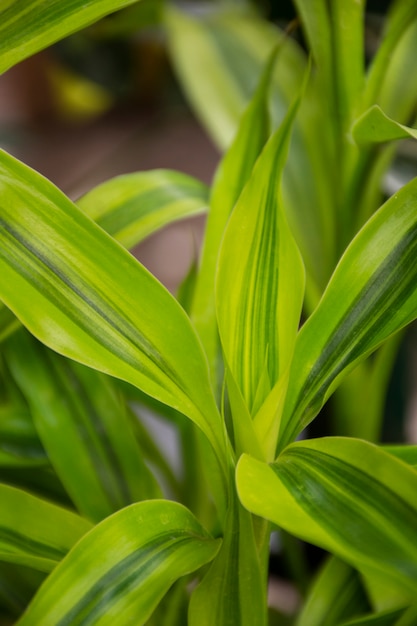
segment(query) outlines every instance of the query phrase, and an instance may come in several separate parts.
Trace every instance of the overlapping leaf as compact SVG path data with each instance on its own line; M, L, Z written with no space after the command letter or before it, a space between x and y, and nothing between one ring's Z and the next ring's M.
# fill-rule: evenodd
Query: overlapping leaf
M382 207L360 232L348 248L340 262L317 309L305 324L297 338L280 436L281 449L299 433L316 415L337 384L356 362L366 356L388 337L417 317L417 267L414 262L417 245L417 179L404 187Z
M132 505L116 513L99 524L78 543L44 584L19 622L20 626L43 626L48 623L57 626L82 624L86 626L100 623L114 626L134 623L138 626L145 623L163 596L178 578L194 571L213 559L220 547L220 542L211 538L187 509L176 503L165 501L150 501Z
M185 313L164 287L127 252L87 217L48 181L2 151L0 158L1 239L0 256L0 296L32 333L49 346L69 357L132 383L150 395L184 413L202 428L220 458L224 458L224 438L223 429L210 386L207 364L198 340Z
M81 537L91 529L91 523L71 512L28 494L21 490L5 485L0 485L0 497L1 501L0 516L0 560L27 566L46 572L51 571Z
M189 613L189 626L252 626L266 626L266 603L265 592L263 588L261 566L254 534L253 523L250 515L242 508L235 495L235 499L231 501L225 524L223 543L218 554L213 561L205 577L192 596Z
M133 502L159 496L160 492L153 476L144 463L141 450L134 437L126 412L126 408L115 392L110 379L100 373L70 361L52 352L25 333L19 332L7 345L7 360L30 405L37 430L54 468L80 512L96 521Z
M417 487L417 474L415 470L372 444L359 440L333 437L296 443L286 448L274 463L269 466L246 456L241 457L237 471L237 486L242 503L252 512L266 518L303 539L324 547L367 574L371 572L384 577L394 587L398 586L412 598L417 578L416 522L417 514L415 495Z
M332 626L350 618L357 616L369 611L371 607L367 598L358 572L336 557L330 556L325 562L314 581L311 587L296 621L296 626Z
M0 73L28 57L70 34L87 26L108 14L134 3L138 0L72 0L64 3L60 0L49 0L45 2L41 0L5 0L0 11Z
M208 203L208 189L203 183L187 175L168 170L153 170L116 177L93 189L77 201L77 205L100 226L126 248L132 248L153 232L172 222L204 213Z

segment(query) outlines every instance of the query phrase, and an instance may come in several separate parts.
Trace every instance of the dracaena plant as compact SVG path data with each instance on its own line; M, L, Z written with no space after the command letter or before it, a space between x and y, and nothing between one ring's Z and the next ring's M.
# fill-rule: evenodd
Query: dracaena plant
M25 625L125 624L246 626L288 623L283 616L267 612L268 557L271 529L319 546L330 553L292 622L300 626L355 624L415 624L417 571L417 454L415 446L382 447L366 440L374 438L386 374L393 359L394 335L417 317L417 179L410 182L378 208L380 175L393 153L388 141L416 133L405 125L416 105L401 68L410 60L417 10L414 1L395 1L378 53L365 73L363 51L364 2L312 2L296 2L312 55L311 68L297 45L261 20L227 13L207 23L193 21L166 5L163 17L173 59L197 109L220 141L227 141L244 97L232 67L257 85L217 171L212 190L184 174L160 170L127 175L104 183L74 204L50 182L3 151L0 155L0 272L1 324L0 493L0 608L9 621ZM131 1L30 2L11 1L0 12L0 66L2 70ZM202 257L186 278L176 299L126 250L170 221L203 212L209 206ZM133 399L156 410L177 429L183 465L179 476L130 406ZM349 418L349 436L296 440L334 391L340 395L336 406ZM215 79L204 91L198 66L203 60ZM371 426L365 427L367 406L361 406L367 388Z

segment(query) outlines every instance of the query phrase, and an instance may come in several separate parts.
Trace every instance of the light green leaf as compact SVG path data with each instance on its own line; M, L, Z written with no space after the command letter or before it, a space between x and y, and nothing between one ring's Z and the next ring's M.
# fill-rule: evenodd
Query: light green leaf
M2 504L0 511L0 560L31 567L38 570L46 572L51 571L79 539L83 535L90 530L91 526L90 522L67 510L35 497L21 490L5 485L0 485L0 500Z
M252 517L241 506L235 495L226 517L223 542L219 552L202 582L192 595L189 612L189 626L254 626L266 626L266 603L265 590L262 584L263 577L255 539Z
M127 248L132 248L153 232L172 222L204 213L208 204L208 189L203 183L182 173L168 170L152 170L143 172L123 175L109 180L90 191L76 202L78 206L109 234Z
M381 143L389 141L407 138L412 138L417 139L417 129L402 125L387 116L378 105L374 105L363 114L355 123L352 129L352 134L353 138L358 144L369 143Z
M225 232L219 256L216 290L216 304L220 336L226 360L250 411L253 412L258 386L264 374L265 364L271 386L275 384L288 366L291 358L299 321L304 292L304 271L301 257L288 226L280 195L280 181L287 153L291 130L299 101L295 101L279 130L270 139L255 166L252 174L232 213Z
M144 499L160 496L160 491L152 474L144 463L141 450L136 441L127 416L127 409L113 387L111 380L100 373L70 361L49 350L25 333L19 332L6 344L6 357L12 372L26 397L31 409L37 430L55 470L79 511L94 521L98 521L130 503Z
M224 427L216 407L210 384L207 364L198 339L184 311L164 287L126 251L87 217L47 180L3 152L0 156L0 193L1 201L0 220L3 228L0 232L0 296L35 336L55 350L84 364L128 381L150 395L184 413L202 429L212 444L221 463L225 460Z
M220 547L220 542L211 538L187 509L173 502L163 501L150 501L132 505L111 516L99 524L79 542L45 582L19 622L19 626L103 625L120 626L130 623L140 626L145 623L163 596L178 578L194 571L214 558Z
M318 307L299 333L296 343L280 436L281 449L297 435L317 414L323 404L343 377L353 368L354 364L369 354L388 337L417 317L417 266L414 262L417 244L417 179L412 181L386 202L354 239L343 256Z
M333 437L296 443L286 448L274 464L268 465L244 455L239 462L237 470L237 487L242 504L253 513L266 518L301 538L325 548L365 573L373 572L389 581L393 588L399 586L413 598L417 577L417 563L416 532L417 510L415 494L417 487L417 472L373 444L360 440Z
M309 591L308 595L296 620L295 626L333 626L341 623L341 621L364 613L371 609L358 573L351 567L336 557L332 556L327 559L314 581Z
M45 2L41 0L4 0L3 7L0 11L0 74L22 60L47 47L53 43L91 24L106 15L131 4L137 0L72 0L66 3L59 0L49 0Z
M235 138L217 169L213 185L198 278L192 308L192 317L205 349L211 369L213 382L217 383L218 371L219 343L215 305L215 279L219 249L227 222L238 198L250 176L254 165L270 133L270 118L268 108L268 90L276 56L273 52L265 68L258 86L241 119Z

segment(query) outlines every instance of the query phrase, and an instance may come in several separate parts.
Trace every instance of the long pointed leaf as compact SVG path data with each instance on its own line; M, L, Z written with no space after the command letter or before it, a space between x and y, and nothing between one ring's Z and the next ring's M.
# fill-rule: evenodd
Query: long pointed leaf
M299 433L317 414L319 410L344 375L351 370L355 363L366 356L391 335L417 317L417 266L414 261L417 244L417 178L404 187L381 208L360 232L347 249L338 266L319 305L302 329L297 339L280 435L280 445L281 449Z
M278 131L272 136L261 155L227 225L219 257L216 291L216 306L221 340L227 363L251 412L253 411L257 390L265 369L272 386L276 383L289 364L296 336L304 293L304 271L301 258L287 223L280 195L280 181L287 153L291 130L299 101L296 101Z
M220 542L211 538L187 509L175 503L166 501L151 501L133 505L116 513L99 524L78 543L43 585L20 621L18 626L53 626L100 625L122 626L129 623L139 626L145 623L156 606L175 580L194 571L214 558L220 547Z
M46 572L51 571L73 546L91 527L91 523L73 513L35 497L21 490L4 485L0 485L0 560L27 566Z
M274 54L268 62L257 88L241 119L236 136L217 169L213 185L200 266L192 308L192 318L203 343L212 372L212 379L217 383L218 367L219 342L215 307L215 279L219 249L226 225L233 208L251 173L254 165L270 133L270 117L268 109L268 91L275 59Z
M41 0L6 0L0 12L0 74L17 63L70 34L87 26L110 13L134 3L137 0L71 0L71 2L63 2L59 0L49 0L45 2Z
M96 521L133 502L159 496L160 492L155 480L143 461L141 450L135 440L124 406L113 389L110 380L98 372L72 362L52 352L25 333L20 332L13 337L6 347L7 360L31 407L37 430L57 474L81 513Z
M0 258L0 296L32 333L49 346L69 357L132 383L150 395L184 413L202 428L220 459L224 459L224 430L210 386L207 363L196 335L183 310L165 288L127 252L87 217L47 180L3 152L0 156L1 239Z
M153 170L149 171L118 176L94 188L76 202L78 206L108 233L128 249L134 247L150 234L172 222L204 213L208 204L208 189L203 183L182 173L168 170Z
M237 471L237 486L242 503L252 512L268 519L301 538L324 547L365 573L372 572L384 576L394 587L399 586L410 595L414 593L417 577L417 559L416 536L417 508L416 503L417 471L370 443L349 438L325 438L292 444L284 450L275 463L269 466L244 455L240 460Z

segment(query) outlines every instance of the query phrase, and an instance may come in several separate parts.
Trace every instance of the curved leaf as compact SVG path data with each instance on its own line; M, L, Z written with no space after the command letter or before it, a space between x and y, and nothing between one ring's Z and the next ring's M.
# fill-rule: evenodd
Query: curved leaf
M274 463L269 466L244 455L239 462L237 470L237 485L240 498L244 506L254 513L272 521L295 535L325 548L365 573L373 572L386 578L394 588L398 585L413 598L417 577L417 549L416 539L417 507L416 502L417 472L405 464L374 445L361 440L334 437L295 443L286 448Z
M53 43L91 24L106 15L133 3L138 0L72 0L66 3L59 0L49 0L45 2L41 0L6 0L0 12L0 74L22 60L47 47Z
M216 407L210 384L207 364L198 339L184 311L164 287L126 251L87 217L56 188L37 173L3 152L0 156L0 224L0 296L35 336L58 352L136 385L146 393L184 413L204 431L222 462L224 458L224 427Z
M160 496L160 491L154 478L142 459L142 452L136 441L127 416L126 409L113 388L110 379L95 371L63 358L40 344L26 333L21 332L15 334L6 346L6 357L11 370L27 399L32 411L34 421L51 463L79 511L94 521L98 521L117 510L135 501Z
M311 587L296 621L295 626L332 626L357 615L361 615L371 609L359 575L354 569L336 557L332 556L325 561Z
M293 439L317 414L323 404L343 377L353 368L354 364L377 348L383 341L417 317L417 265L414 261L417 247L417 178L405 186L382 207L357 235L344 254L319 305L302 329L297 337L280 435L280 450Z
M77 201L77 205L102 228L125 247L129 249L135 246L150 234L170 223L184 218L201 214L206 211L208 202L208 188L198 180L179 172L167 170L152 170L115 177L94 188Z
M2 505L0 509L0 560L27 566L46 572L51 571L79 539L83 535L91 529L91 523L73 513L35 497L21 490L5 485L0 485L0 500Z
M352 134L353 138L358 144L365 143L378 143L407 138L412 138L417 139L417 129L402 125L387 116L378 105L374 105L363 114L355 123L352 129Z
M99 524L79 542L45 582L19 622L19 626L69 626L97 624L114 626L132 623L138 626L145 623L163 596L177 578L194 571L214 558L220 547L219 541L211 538L187 509L176 503L165 501L150 501L132 505L116 513Z

